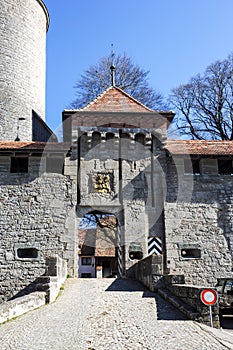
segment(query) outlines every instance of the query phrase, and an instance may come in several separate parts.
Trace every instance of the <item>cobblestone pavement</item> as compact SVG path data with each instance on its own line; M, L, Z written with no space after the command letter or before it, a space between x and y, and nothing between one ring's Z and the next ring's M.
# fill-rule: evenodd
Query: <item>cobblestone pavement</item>
M198 349L203 350L208 349L215 350L228 349L193 322L186 320L178 311L156 294L147 291L138 282L127 280L103 279L70 279L66 282L65 290L55 303L40 308L0 326L0 350L46 350L50 349L63 350L69 349L82 350L155 350L176 349L183 350Z

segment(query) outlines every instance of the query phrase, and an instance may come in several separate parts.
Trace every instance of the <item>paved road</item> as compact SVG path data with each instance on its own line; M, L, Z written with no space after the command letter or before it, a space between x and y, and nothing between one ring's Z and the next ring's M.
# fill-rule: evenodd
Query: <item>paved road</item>
M193 322L185 320L181 314L159 296L145 290L138 282L126 280L102 279L71 279L66 282L65 290L56 302L38 309L0 326L0 350L69 350L155 350L176 349L183 350L198 349L203 350L207 349L215 350L228 349Z

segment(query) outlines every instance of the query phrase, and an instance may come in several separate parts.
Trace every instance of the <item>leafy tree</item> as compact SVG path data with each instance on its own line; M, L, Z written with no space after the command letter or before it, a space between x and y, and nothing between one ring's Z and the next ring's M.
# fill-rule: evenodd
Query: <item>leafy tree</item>
M111 55L103 57L99 60L97 64L91 66L82 74L80 79L75 84L77 98L71 103L71 107L78 109L86 105L99 95L107 88L111 85L111 73L110 68L113 64L115 67L115 85L120 88L133 97L150 108L155 109L164 109L163 96L149 85L148 78L149 71L146 71L133 63L132 59L125 54Z
M177 122L177 126L181 134L196 139L233 140L233 53L226 59L221 61L219 60L208 66L203 75L199 75L192 77L188 83L180 86L172 90L172 94L170 97L170 101L178 112Z

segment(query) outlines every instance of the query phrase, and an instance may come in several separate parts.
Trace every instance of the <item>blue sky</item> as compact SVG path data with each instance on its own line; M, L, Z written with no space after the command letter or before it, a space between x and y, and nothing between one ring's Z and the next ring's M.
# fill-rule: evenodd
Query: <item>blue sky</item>
M89 65L97 62L99 58L110 53L112 42L116 53L125 53L133 58L134 62L150 72L149 76L151 85L167 97L172 89L180 84L188 82L189 78L195 74L202 73L209 64L217 60L226 58L233 50L233 0L118 0L114 1L104 0L44 0L50 14L50 26L47 36L47 66L46 119L49 126L54 130L61 122L61 114L63 109L68 108L75 95L74 83Z

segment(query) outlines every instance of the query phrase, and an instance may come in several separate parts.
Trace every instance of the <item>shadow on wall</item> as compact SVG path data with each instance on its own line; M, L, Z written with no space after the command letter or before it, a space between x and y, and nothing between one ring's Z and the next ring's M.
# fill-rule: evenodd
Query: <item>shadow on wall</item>
M8 300L9 301L13 300L20 297L27 295L36 291L38 291L37 287L38 283L38 279L40 278L36 278L36 279L24 288L21 290Z

